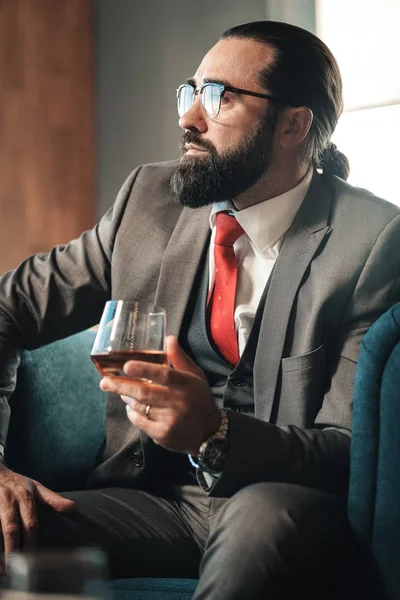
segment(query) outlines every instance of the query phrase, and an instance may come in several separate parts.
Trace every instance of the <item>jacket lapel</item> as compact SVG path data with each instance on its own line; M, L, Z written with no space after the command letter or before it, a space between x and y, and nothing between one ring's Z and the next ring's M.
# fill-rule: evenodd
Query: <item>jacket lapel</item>
M197 209L184 208L169 241L163 257L155 299L155 303L165 308L167 316L167 330L168 334L178 335L198 268L210 236L209 217L211 210L210 206Z
M309 190L286 236L272 274L261 326L254 366L254 382L255 416L266 421L270 420L289 320L295 297L305 273L323 240L329 231L328 219L333 193L332 189L324 178L317 174L314 174Z

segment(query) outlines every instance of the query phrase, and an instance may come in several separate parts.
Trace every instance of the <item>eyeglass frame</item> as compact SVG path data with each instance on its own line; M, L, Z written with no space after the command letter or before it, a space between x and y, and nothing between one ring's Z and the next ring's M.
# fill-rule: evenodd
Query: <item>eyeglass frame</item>
M180 90L185 87L191 87L193 90L193 101L191 105L192 107L195 100L195 96L200 95L200 101L202 109L210 119L215 119L219 114L221 107L221 99L226 91L257 97L277 102L282 102L282 99L277 96L241 89L217 82L207 81L206 82L197 87L188 82L181 85L176 89L176 97L178 101ZM217 86L220 90L219 99L219 105L217 113L211 117L208 113L202 101L202 90L209 85ZM191 107L186 112L180 115L178 110L179 117L182 118L188 111Z

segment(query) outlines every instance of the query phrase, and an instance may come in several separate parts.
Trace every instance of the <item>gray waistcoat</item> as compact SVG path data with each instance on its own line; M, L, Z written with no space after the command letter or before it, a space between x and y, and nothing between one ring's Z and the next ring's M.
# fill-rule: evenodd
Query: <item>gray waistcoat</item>
M185 343L185 349L205 373L207 377L218 406L254 415L253 372L254 360L258 339L262 315L268 290L268 283L265 289L256 312L252 329L243 353L236 367L227 362L214 345L208 330L208 322L206 306L209 276L208 259L208 254L204 262L204 267L191 296L196 298L193 309L187 320L187 333Z

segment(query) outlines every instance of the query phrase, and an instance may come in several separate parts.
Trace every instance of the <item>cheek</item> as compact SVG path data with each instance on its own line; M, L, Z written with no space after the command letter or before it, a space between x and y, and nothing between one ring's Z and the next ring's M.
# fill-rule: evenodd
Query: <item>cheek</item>
M236 148L237 148L243 138L244 134L236 129L227 129L220 132L215 137L210 140L214 145L217 152L219 156L229 153Z
M244 115L239 111L232 111L229 118L220 119L214 123L215 127L209 127L209 140L214 144L215 148L219 155L227 153L235 149L242 143L245 138L254 133L260 121L247 111Z

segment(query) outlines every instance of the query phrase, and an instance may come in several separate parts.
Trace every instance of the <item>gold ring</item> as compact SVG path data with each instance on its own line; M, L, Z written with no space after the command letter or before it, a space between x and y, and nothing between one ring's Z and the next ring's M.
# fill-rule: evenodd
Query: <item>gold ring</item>
M145 410L145 414L148 419L150 418L149 415L151 407L150 405L147 405Z

